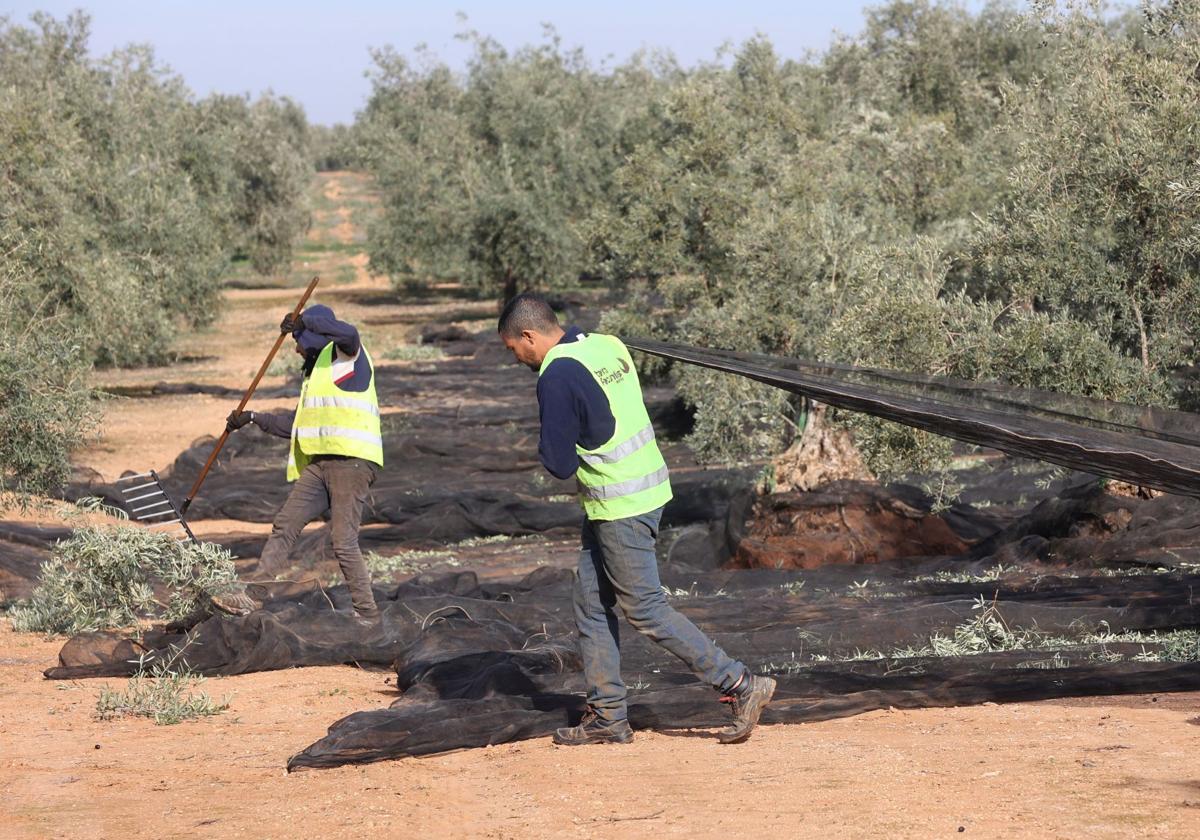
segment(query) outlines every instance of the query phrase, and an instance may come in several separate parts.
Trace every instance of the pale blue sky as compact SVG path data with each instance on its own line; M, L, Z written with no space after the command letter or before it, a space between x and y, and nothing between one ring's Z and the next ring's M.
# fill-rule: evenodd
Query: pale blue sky
M98 55L131 42L148 43L198 94L256 92L270 89L300 101L314 123L350 122L370 91L364 72L370 64L368 48L390 44L404 54L422 42L454 66L461 67L470 49L453 37L462 29L455 12L465 12L469 27L494 37L509 48L541 40L543 21L554 24L567 47L582 46L593 61L619 62L641 47L669 48L686 66L712 57L723 41L738 43L761 31L769 36L783 56L796 57L827 47L835 30L852 35L861 30L863 8L878 3L849 0L842 2L747 0L740 2L624 0L585 4L528 0L506 3L463 0L441 4L403 0L344 0L340 3L213 0L197 1L67 0L0 0L0 14L23 24L34 10L45 10L59 17L80 6L92 15L92 51ZM979 8L983 0L967 0L967 8Z

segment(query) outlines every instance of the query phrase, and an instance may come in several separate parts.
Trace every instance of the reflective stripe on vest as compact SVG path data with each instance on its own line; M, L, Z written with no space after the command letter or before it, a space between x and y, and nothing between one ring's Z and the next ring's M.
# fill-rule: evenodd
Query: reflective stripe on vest
M589 498L599 500L609 500L628 496L657 486L668 480L669 474L668 469L665 464L660 469L649 475L631 479L622 482L593 487L580 485L580 493Z
M362 430L336 426L318 426L316 427L305 427L296 429L296 437L301 439L331 437L341 437L350 438L382 447L382 439L381 435Z
M581 504L590 520L610 520L637 516L661 507L672 497L667 467L658 448L631 357L622 342L614 336L592 334L553 347L542 362L542 372L557 358L572 358L586 368L604 393L615 422L613 436L602 445L590 450L576 445L579 467L576 473Z
M295 480L316 455L336 455L361 458L382 466L383 456L380 415L376 393L373 368L367 389L363 392L345 392L334 381L334 345L332 341L323 348L302 387L293 424L287 474L289 480Z
M303 400L303 407L308 408L350 408L371 413L376 416L380 414L378 406L365 400L336 396L326 396L322 397L308 397Z
M580 452L579 457L584 462L590 464L614 463L631 454L644 446L648 443L655 440L655 436L652 424L648 424L633 436L609 451L601 453Z

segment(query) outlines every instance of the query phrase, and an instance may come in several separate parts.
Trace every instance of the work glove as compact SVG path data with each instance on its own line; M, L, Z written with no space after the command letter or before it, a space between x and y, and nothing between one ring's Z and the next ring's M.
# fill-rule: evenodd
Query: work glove
M302 315L293 315L293 313L288 313L281 322L280 329L282 334L293 334L298 331L304 329L303 319Z
M242 411L232 410L227 418L226 427L226 432L231 433L241 428L249 423L253 420L253 411Z

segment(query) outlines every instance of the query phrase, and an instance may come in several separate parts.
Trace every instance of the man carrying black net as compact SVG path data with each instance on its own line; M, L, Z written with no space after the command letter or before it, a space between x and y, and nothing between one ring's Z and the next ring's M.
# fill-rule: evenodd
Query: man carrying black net
M521 294L508 301L499 319L498 334L515 358L539 374L537 390L541 424L539 455L548 471L560 479L576 475L585 516L580 557L574 585L574 609L587 689L588 710L579 726L556 730L554 741L559 744L626 743L632 739L626 708L626 689L620 674L619 635L616 606L636 629L680 658L700 678L716 688L733 707L735 722L718 736L724 744L746 741L776 689L773 678L752 675L743 664L732 659L691 622L668 605L658 575L655 543L663 507L672 497L667 467L657 445L630 354L617 337L561 329L551 307L537 295Z

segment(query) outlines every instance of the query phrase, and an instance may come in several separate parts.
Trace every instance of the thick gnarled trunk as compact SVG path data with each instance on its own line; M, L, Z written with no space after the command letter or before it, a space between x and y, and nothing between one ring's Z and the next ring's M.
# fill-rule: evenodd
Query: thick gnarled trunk
M773 460L776 492L809 491L835 480L874 480L859 454L850 432L832 424L828 419L828 406L818 403L810 403L808 423L799 439Z

